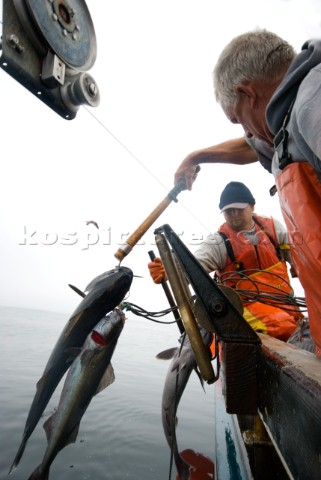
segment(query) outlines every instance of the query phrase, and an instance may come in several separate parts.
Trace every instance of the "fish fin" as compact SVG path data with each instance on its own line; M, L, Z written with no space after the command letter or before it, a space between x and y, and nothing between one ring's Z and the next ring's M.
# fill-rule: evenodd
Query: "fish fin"
M54 429L54 421L56 416L56 412L48 418L43 425L43 427L45 431L48 443L49 443L52 432ZM60 450L70 443L74 443L76 440L78 434L80 423L79 421L78 423L74 429L67 438L66 438L61 447Z
M53 428L53 424L55 417L56 413L54 413L44 422L43 427L44 429L46 434L47 442L49 443L51 435Z
M48 379L48 375L49 371L47 371L47 373L43 375L42 376L38 381L36 385L36 389L38 393L39 390L42 390L47 385Z
M194 370L196 373L199 379L204 392L206 393L205 391L203 378L202 377L197 367L195 367Z
M83 292L77 287L71 284L68 284L69 287L79 295L83 298L87 295Z
M29 437L24 434L20 445L17 453L12 464L8 473L9 475L13 469L17 467L21 459L25 449L27 441Z
M167 349L157 354L156 357L158 359L167 360L173 358L176 353L177 353L178 349L177 347L173 347L168 349Z
M23 435L23 437L16 455L8 473L9 474L11 473L13 469L17 467L22 457L28 440L31 434L31 432L30 432L26 429ZM36 385L37 390L37 394L36 395L45 387L47 381L48 371L47 374L42 376L39 380Z
M49 468L48 468L44 471L42 471L41 466L40 464L33 472L29 478L27 479L30 480L48 480L49 478Z
M72 443L75 443L76 440L78 435L80 424L80 422L78 422L73 430L60 446L59 451L63 449L66 446ZM55 415L54 413L44 424L43 427L45 430L47 438L48 443L49 443L50 437L53 430L53 423ZM42 480L42 477L38 477L41 478Z
M65 441L62 445L60 449L61 450L66 446L70 444L75 443L76 440L78 435L80 425L80 421L75 427L73 431L71 433L66 439Z
M115 377L114 370L111 363L110 362L99 384L95 393L95 395L99 393L115 381Z

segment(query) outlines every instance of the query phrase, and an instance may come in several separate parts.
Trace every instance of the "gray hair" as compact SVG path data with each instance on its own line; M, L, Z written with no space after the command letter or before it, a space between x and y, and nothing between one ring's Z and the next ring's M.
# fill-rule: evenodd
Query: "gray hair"
M242 34L236 37L225 47L220 55L213 72L214 90L216 100L220 103L223 108L233 107L237 99L237 94L235 87L239 84L245 84L251 81L263 80L267 82L275 80L281 75L285 73L296 54L292 46L274 33L261 29Z

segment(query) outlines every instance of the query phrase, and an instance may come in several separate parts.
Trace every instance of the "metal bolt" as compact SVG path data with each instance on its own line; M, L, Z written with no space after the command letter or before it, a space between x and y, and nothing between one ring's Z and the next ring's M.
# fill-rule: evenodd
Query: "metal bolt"
M10 34L9 36L8 34L7 40L10 46L15 47L19 44L19 40L17 36L14 34Z
M58 17L55 12L54 14L53 12L52 16L52 20L54 21L58 21Z
M80 31L80 27L77 23L76 27L75 27L78 32Z
M72 39L75 40L77 40L77 36L74 32L72 35Z
M219 315L223 314L226 308L226 306L223 302L219 301L215 302L214 304L214 302L212 303L211 308L214 314Z
M24 48L20 43L18 36L14 34L11 34L6 36L6 40L7 40L9 46L14 49L19 53L22 53L24 50Z
M93 82L92 82L88 84L87 89L90 95L94 97L97 95L98 90L96 84Z
M68 33L66 29L63 29L63 35L66 36L68 35Z

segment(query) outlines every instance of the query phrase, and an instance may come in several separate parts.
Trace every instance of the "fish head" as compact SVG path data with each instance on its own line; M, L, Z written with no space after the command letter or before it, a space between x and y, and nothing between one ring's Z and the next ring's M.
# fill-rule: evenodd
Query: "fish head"
M112 286L114 284L119 288L123 287L127 292L130 287L132 282L133 276L132 270L126 267L120 266L107 271L100 275L94 278L86 287L85 292L88 294L95 290Z
M117 267L94 278L87 286L85 290L86 295L73 313L74 316L85 310L91 310L97 321L122 302L130 288L133 278L133 271L126 267Z

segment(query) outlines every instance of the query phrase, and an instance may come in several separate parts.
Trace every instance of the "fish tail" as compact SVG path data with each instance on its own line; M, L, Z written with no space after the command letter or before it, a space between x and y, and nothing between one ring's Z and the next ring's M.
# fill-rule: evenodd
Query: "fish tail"
M27 441L29 437L30 436L28 436L24 434L20 445L18 451L10 468L9 473L10 474L13 469L17 467L21 459L25 449Z
M47 470L42 470L41 465L39 465L32 473L28 479L29 480L49 480L49 468L45 469Z

